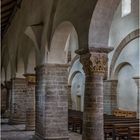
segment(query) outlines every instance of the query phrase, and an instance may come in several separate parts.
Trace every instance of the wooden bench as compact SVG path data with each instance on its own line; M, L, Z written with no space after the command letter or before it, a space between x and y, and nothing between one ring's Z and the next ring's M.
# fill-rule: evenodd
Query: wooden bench
M82 126L83 122L82 124L83 120L83 113L79 111L71 110L69 110L68 113L68 129L74 132L79 132L81 135L82 131Z
M128 117L118 116L120 117L113 115L106 115L108 114L104 115L104 128L105 140L107 140L107 138L113 138L113 140L116 140L116 137L121 138L121 137L128 138L129 132L128 133L128 128L134 126L132 127L137 126L138 126L139 120L133 117L131 118L132 117ZM83 117L83 112L73 110L69 110L68 113L68 127L70 131L76 132L80 132L81 135L82 131ZM117 128L121 127L120 128L120 129Z
M128 139L131 140L139 140L140 139L140 135L139 126L134 126L136 127L133 126L132 128L132 126L128 128Z
M121 119L120 121L120 117L117 121L117 119L113 120L108 120L104 122L104 131L105 139L108 139L106 138L111 137L112 139L113 133L113 125L116 124L122 124L126 123L124 124L134 123L138 123L139 121L140 120L132 119Z
M116 140L116 138L123 139L121 138L126 139L128 139L128 128L132 126L137 126L140 124L138 123L134 123L130 122L132 123L126 123L114 124L113 127L113 134L112 132L113 136L113 140Z

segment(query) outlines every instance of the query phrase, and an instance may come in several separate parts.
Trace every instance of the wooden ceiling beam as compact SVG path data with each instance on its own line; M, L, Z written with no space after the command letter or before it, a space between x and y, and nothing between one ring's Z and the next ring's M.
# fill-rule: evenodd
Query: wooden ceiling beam
M1 7L1 14L2 14L6 11L11 10L14 6L16 4L12 3L11 5L7 5L6 7Z

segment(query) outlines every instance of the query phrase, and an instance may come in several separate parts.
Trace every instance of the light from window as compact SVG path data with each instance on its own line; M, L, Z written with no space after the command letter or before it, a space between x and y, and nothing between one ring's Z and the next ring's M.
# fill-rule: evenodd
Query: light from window
M122 17L126 16L131 13L131 0L122 0Z

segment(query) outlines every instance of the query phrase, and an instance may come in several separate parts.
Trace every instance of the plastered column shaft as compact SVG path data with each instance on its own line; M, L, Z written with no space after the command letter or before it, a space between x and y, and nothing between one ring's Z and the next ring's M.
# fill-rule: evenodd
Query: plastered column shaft
M67 70L68 66L67 65L59 64L47 64L42 66L41 66L36 69L37 77L36 97L36 123L35 134L34 138L38 140L67 140L68 138L68 105L67 86Z

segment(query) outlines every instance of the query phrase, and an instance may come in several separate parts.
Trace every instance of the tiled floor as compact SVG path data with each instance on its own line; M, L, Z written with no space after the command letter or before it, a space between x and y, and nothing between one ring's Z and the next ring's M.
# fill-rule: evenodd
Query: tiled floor
M8 125L5 120L2 120L1 131L1 140L33 140L32 137L34 135L34 131L25 131L25 125ZM76 133L69 133L70 137L70 140L81 140L82 138L82 136Z

